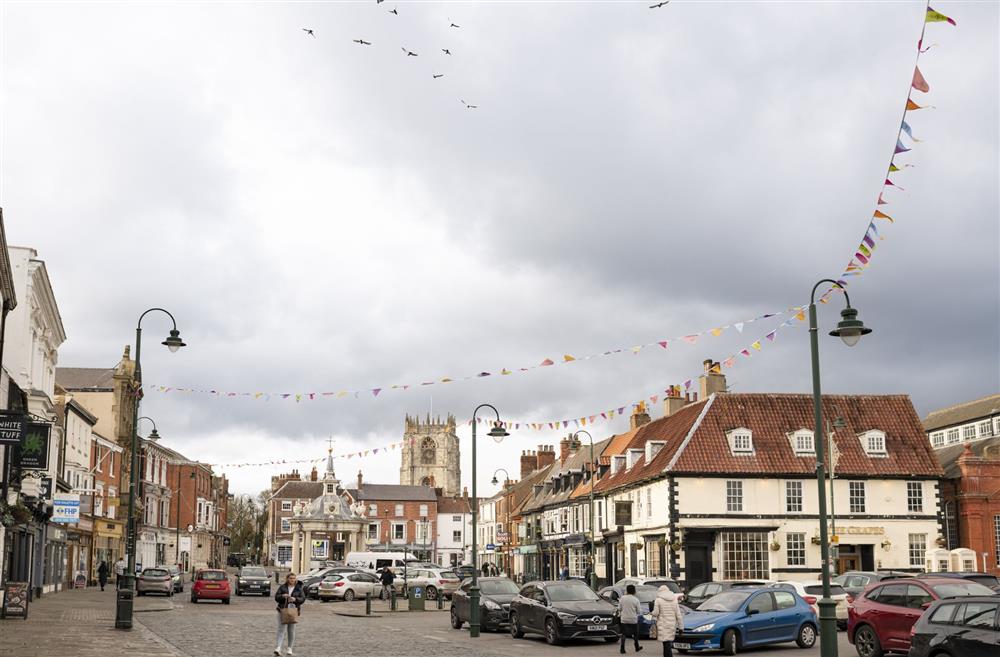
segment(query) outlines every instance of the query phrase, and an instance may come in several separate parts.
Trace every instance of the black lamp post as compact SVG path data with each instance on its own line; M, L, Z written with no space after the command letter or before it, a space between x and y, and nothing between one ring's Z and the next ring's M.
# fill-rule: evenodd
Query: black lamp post
M818 489L821 555L822 559L822 599L818 601L819 613L821 657L838 657L836 615L836 602L830 598L830 547L827 522L825 474L825 441L822 434L823 428L819 360L818 333L815 294L821 284L830 283L843 291L847 307L841 311L841 320L830 335L841 339L848 346L855 346L862 336L872 332L857 317L857 310L851 307L846 289L838 282L830 279L822 279L812 288L809 309L809 323L813 392L814 420L814 440L816 452L816 473Z
M472 419L472 551L473 579L470 589L470 637L479 637L480 629L480 591L478 583L478 577L479 573L477 540L478 506L476 478L476 470L477 426L476 417L479 410L483 408L489 408L493 410L497 418L488 434L495 439L501 440L510 434L503 428L497 409L489 404L482 404L475 409Z
M506 497L506 493L509 487L508 484L511 480L509 473L504 468L498 468L494 473L491 483L496 486L499 483L496 476L498 473L503 472L505 476L504 489L505 496L504 499L504 507L506 515L506 522L504 526L508 539L505 544L506 549L503 552L506 564L506 570L509 576L511 569L511 563L509 551L510 539L510 502Z
M138 488L138 439L137 428L141 395L141 324L146 315L155 311L161 312L169 316L173 325L167 338L162 342L173 353L186 344L181 340L174 316L162 308L151 308L140 315L136 329L135 365L133 395L133 418L131 436L131 449L126 547L128 557L123 589L128 592L128 596L122 596L120 591L116 607L116 616L115 627L121 629L132 629L133 597L135 586L136 535L137 531L135 513Z
M582 434L587 435L590 443L590 464L593 469L590 474L590 491L589 495L590 527L590 585L593 590L597 591L596 558L595 535L595 509L594 490L597 473L597 465L594 459L594 446L592 434L585 430L578 430L573 434L575 438Z

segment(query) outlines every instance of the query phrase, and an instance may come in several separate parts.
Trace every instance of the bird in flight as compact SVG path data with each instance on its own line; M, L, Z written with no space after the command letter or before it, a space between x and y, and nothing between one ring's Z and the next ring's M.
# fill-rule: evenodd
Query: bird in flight
M650 9L654 9L662 7L669 3L670 0L665 0L649 6Z
M461 103L468 109L476 109L479 107L476 105L474 105L466 103L466 101L462 100L461 99Z
M315 38L314 31L311 29L306 28L302 28L303 31L314 38Z
M460 26L449 20L451 19L448 19L450 24L450 27L453 28L460 28Z
M417 57L418 55L417 53L410 51L404 47L402 47L403 52L406 53L406 56L412 56Z
M394 13L392 14L398 15L398 12L396 7L395 7L391 10L389 10L389 13Z
M376 3L379 4L385 1L383 0L376 0Z
M449 49L442 49L442 52L447 55L451 55L452 54Z
M437 79L445 76L443 75L445 74L433 74L432 77L433 79Z
M369 46L373 44L362 39L356 39L352 41L358 44Z

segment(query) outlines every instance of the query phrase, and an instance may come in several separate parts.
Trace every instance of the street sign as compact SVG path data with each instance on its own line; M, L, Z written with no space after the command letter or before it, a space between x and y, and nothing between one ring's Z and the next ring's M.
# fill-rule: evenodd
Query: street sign
M52 522L61 523L78 523L80 519L80 498L79 494L67 493L56 493L53 497L53 511Z
M48 500L52 499L53 487L53 478L49 477L43 477L41 480L41 488L39 497L44 500Z
M25 437L21 444L14 447L14 456L13 460L21 469L36 470L44 470L48 469L50 430L52 425L47 423L28 423Z
M485 549L488 551L495 551L496 549L496 545L491 543L486 545Z
M19 413L0 413L0 445L17 445L22 442L26 434L28 421L27 416Z

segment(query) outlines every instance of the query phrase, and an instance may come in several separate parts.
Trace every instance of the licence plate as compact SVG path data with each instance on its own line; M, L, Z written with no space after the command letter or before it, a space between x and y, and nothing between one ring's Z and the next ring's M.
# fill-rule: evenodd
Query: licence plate
M587 631L606 631L607 629L607 625L588 625L587 627Z
M687 650L691 648L691 645L688 643L683 643L675 642L672 644L674 648L681 650L682 649Z
M220 586L215 584L209 584L204 588L209 589L216 589L220 588Z

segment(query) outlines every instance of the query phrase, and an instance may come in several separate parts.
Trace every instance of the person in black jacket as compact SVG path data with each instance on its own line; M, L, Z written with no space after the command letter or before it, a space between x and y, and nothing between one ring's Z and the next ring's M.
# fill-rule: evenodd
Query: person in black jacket
M380 581L382 585L381 597L387 600L392 597L393 585L395 577L393 573L387 565L380 575Z
M281 655L281 649L287 632L287 648L286 655L293 656L294 631L295 623L282 623L282 610L288 607L296 609L298 614L301 615L301 607L305 601L305 594L294 573L289 573L285 579L285 583L280 585L274 597L277 603L278 625L276 639L276 647L273 655Z
M98 574L98 579L101 591L104 591L105 586L108 580L109 570L110 570L106 561L102 560L99 565L97 570Z

